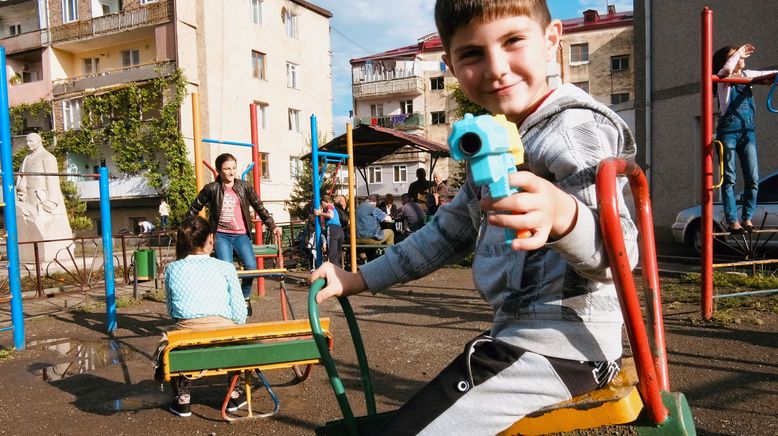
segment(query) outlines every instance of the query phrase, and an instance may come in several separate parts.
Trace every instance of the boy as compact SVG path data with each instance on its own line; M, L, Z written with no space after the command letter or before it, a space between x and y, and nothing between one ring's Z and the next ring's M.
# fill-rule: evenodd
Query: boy
M323 217L325 220L327 236L327 249L328 261L339 267L342 267L342 250L344 238L344 234L342 229L338 211L334 206L332 198L328 195L324 195L321 200L321 208L314 210L314 215L318 217Z
M551 19L545 0L437 0L436 22L445 51L444 60L469 99L517 124L525 146L526 170L511 174L510 183L522 192L494 202L486 187L477 187L469 178L452 201L440 207L436 219L374 261L362 266L358 273L347 273L328 265L314 272L310 278L326 277L328 285L317 295L320 301L333 296L347 296L369 289L375 293L393 284L416 279L475 250L473 263L474 283L495 312L492 328L466 345L463 353L400 409L383 430L387 434L496 434L527 414L603 386L617 373L621 352L621 313L599 230L595 186L595 171L600 160L612 156L631 158L635 152L634 140L623 120L579 89L569 84L550 92L546 82L546 64L556 56L562 28L560 21ZM631 261L636 262L636 228L624 211L620 219ZM503 227L531 231L532 235L505 245ZM512 211L514 215L487 213L492 211ZM620 211L627 210L620 196Z

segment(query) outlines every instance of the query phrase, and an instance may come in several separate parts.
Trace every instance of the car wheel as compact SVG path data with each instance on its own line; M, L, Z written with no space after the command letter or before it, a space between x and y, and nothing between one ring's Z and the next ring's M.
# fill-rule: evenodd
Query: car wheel
M696 220L688 225L685 235L684 240L684 244L687 251L690 255L700 256L702 249L702 240L701 231L700 220Z

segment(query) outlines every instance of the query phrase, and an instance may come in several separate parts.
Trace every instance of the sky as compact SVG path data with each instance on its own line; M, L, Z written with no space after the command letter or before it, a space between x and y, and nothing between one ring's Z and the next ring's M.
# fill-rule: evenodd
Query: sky
M331 40L333 80L333 128L336 135L342 134L349 119L349 112L352 108L351 87L351 73L349 60L416 43L418 38L436 31L433 16L434 0L393 0L389 1L371 0L308 0L334 13L330 21L331 29ZM549 7L554 18L564 19L580 17L585 9L595 9L604 14L607 3L615 4L618 12L633 10L633 0L548 0Z

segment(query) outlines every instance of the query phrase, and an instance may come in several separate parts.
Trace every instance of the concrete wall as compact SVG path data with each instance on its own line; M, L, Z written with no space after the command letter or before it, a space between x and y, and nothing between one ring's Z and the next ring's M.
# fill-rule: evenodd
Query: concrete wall
M652 195L657 237L669 237L669 229L678 211L701 201L700 110L699 84L700 80L701 21L700 16L704 6L710 6L714 11L713 50L727 44L738 45L748 42L755 44L756 52L747 60L747 67L753 69L777 68L778 40L774 37L775 19L778 14L778 2L757 0L744 0L736 4L725 0L690 0L681 2L670 0L636 0L635 5L637 78L636 130L640 154L638 161L650 168ZM765 104L768 86L758 86L754 89L757 108L756 123L761 175L778 168L778 153L772 152L778 142L778 115L766 112ZM645 36L646 32L645 19L650 14L650 49L646 51ZM650 68L646 68L646 59L650 60Z

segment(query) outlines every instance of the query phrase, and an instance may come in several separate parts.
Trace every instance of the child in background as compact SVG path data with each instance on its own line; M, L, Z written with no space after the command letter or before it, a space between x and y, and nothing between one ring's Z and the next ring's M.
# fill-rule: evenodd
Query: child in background
M328 195L323 195L321 202L321 209L314 210L314 216L325 218L327 237L327 249L328 261L339 267L343 267L341 259L344 236L338 211L334 206L332 198Z
M730 233L737 234L754 231L752 219L758 191L758 159L754 120L755 110L751 85L741 84L717 83L716 91L719 104L719 118L716 131L716 138L724 144L724 172L721 190L727 229ZM720 77L734 76L739 77L756 77L776 72L771 71L745 70L745 61L754 51L754 45L746 44L738 48L726 46L716 51L713 57L713 70ZM736 180L736 154L739 160L744 180L744 189L740 222L737 216L737 207L734 192Z
M511 173L509 183L522 191L497 201L490 198L488 187L476 187L470 176L452 201L441 206L434 220L353 274L327 263L312 273L311 279L326 278L327 284L317 296L319 302L334 296L348 296L367 290L377 293L392 285L421 277L474 251L473 272L476 287L495 311L490 331L471 340L449 366L397 411L380 434L497 434L527 414L605 385L617 374L622 351L622 317L598 222L595 176L599 161L611 157L633 159L636 144L625 122L612 111L575 86L567 84L551 92L546 82L547 62L556 57L562 30L561 21L551 19L545 0L437 0L435 8L436 22L445 52L443 59L469 99L517 124L525 146L526 171ZM621 226L632 265L637 261L636 231L620 194ZM505 244L504 228L531 231L532 236ZM492 211L511 211L515 214L496 214Z

